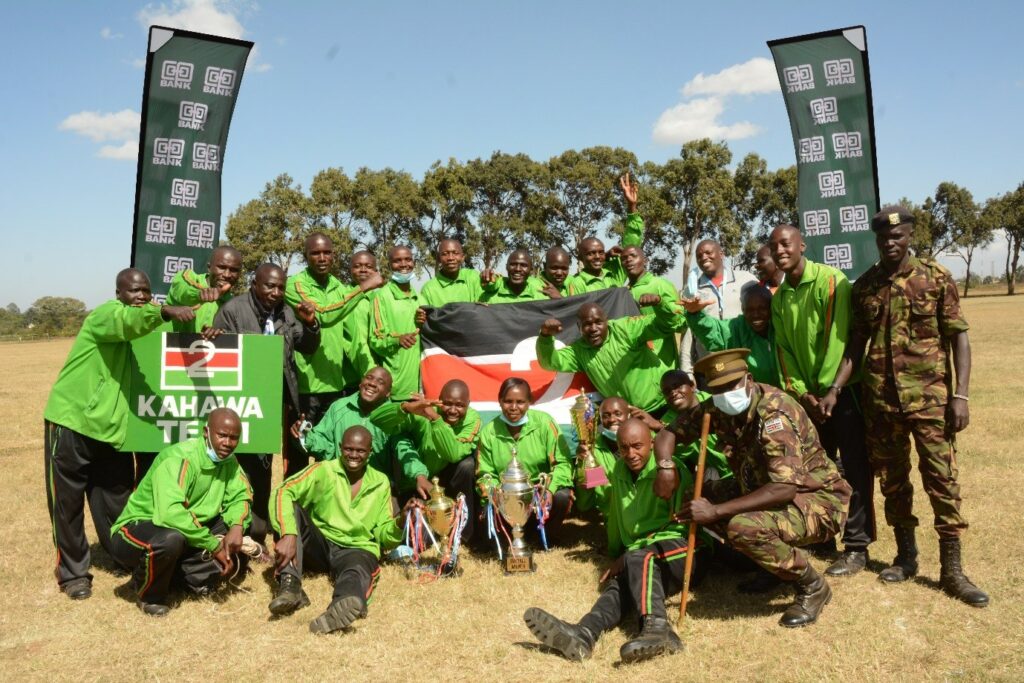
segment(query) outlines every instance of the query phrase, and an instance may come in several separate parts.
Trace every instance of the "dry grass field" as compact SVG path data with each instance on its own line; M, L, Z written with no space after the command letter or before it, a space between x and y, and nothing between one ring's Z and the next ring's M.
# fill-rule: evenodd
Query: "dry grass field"
M52 577L53 554L44 499L41 414L51 384L70 345L69 340L0 345L0 464L3 474L0 520L0 679L15 681L27 679L124 680L136 679L249 680L378 679L568 680L649 679L762 681L880 680L1024 680L1024 483L1019 450L1024 442L1021 401L1024 373L1024 297L983 296L965 301L975 355L971 397L972 424L959 443L965 514L973 526L964 539L967 574L992 595L992 606L981 611L959 604L933 589L940 569L930 510L918 484L915 506L923 521L921 577L901 587L882 586L875 574L894 554L894 543L885 527L873 547L872 570L847 580L833 580L834 599L816 626L790 632L775 625L789 594L750 598L736 594L737 574L713 575L695 591L683 631L687 652L629 668L617 666L618 648L629 636L621 630L605 635L590 662L576 665L536 649L520 615L533 604L568 618L579 618L595 598L602 560L581 540L594 535L580 527L578 545L539 556L536 576L504 578L490 557L465 557L463 578L424 584L408 581L397 567L386 567L366 619L353 632L325 637L309 635L307 624L329 601L330 587L322 575L305 582L314 605L285 620L269 621L266 606L272 594L264 566L243 581L242 588L219 599L185 599L165 620L143 616L130 600L126 577L113 572L109 558L94 545L94 597L75 603L60 594ZM678 610L678 596L669 603L673 619Z

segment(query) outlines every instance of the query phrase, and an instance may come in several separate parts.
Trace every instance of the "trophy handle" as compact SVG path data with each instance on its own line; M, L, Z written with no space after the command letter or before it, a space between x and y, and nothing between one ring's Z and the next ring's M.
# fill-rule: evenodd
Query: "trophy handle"
M540 488L540 492L542 496L546 493L549 492L552 478L549 473L543 472L538 475L538 485Z

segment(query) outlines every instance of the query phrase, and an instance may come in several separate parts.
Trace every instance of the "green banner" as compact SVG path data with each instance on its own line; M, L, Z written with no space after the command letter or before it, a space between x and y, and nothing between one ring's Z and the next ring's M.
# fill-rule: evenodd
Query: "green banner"
M196 435L210 412L220 406L230 407L241 417L242 435L236 453L274 453L280 451L282 441L283 339L279 336L223 334L210 342L195 334L167 332L156 332L132 342L134 359L130 389L128 431L123 451L157 452L168 446Z
M841 270L852 280L873 264L877 256L870 227L870 217L878 211L878 186L874 130L865 29L862 25L848 28L767 42L773 55L790 120L798 164L799 211L801 227L807 247L806 256L813 261L825 263Z
M190 268L202 270L219 239L221 211L221 173L229 127L247 58L254 43L153 26L150 30L143 98L131 264L149 274L155 298L162 303L176 272Z

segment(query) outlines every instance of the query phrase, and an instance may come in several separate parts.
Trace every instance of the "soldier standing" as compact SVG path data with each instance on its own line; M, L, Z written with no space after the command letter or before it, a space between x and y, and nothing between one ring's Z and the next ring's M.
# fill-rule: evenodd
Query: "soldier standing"
M911 483L910 438L915 442L923 484L933 509L940 543L941 587L948 594L974 607L986 607L990 598L962 573L960 535L969 526L960 512L961 498L957 478L955 434L968 426L968 396L971 360L967 323L961 313L956 285L950 273L938 263L909 255L908 250L915 218L905 207L889 206L873 217L872 224L880 260L853 285L853 323L845 357L835 380L842 387L863 360L864 403L871 463L880 476L887 523L894 528L898 556L878 577L884 582L903 582L918 573L915 529L919 522L912 512L913 487ZM950 360L955 371L955 391L950 369Z

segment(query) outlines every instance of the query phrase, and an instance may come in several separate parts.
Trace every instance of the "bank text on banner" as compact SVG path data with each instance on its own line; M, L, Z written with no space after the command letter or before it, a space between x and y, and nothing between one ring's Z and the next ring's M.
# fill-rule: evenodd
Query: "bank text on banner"
M549 413L562 425L570 425L569 410L579 393L592 393L594 389L584 373L558 373L542 369L538 364L535 347L541 325L548 317L561 320L563 329L556 339L556 347L560 348L578 339L577 312L583 303L592 302L600 304L610 319L639 314L639 308L626 288L615 288L567 298L519 303L490 305L467 303L451 304L431 310L421 332L423 347L421 373L424 392L429 397L437 397L444 383L451 379L461 379L469 385L472 406L486 418L499 412L498 391L502 382L509 377L521 377L529 383L534 399L533 408Z
M282 387L283 339L278 336L248 335L222 335L213 340L205 340L199 335L187 333L157 332L132 342L134 358L129 397L129 416L127 437L123 451L157 452L172 444L195 436L215 408L225 406L232 408L242 419L242 432L237 453L272 453L280 450L282 431Z
M131 264L149 274L155 299L162 302L176 273L191 268L203 269L219 239L221 211L221 176L229 126L237 99L243 71L253 43L155 26L150 29L142 109L135 208L132 238Z
M871 216L878 210L878 183L872 101L865 30L863 25L808 35L769 41L790 120L798 166L798 210L809 259L841 269L850 279L855 279L877 259L869 224Z

